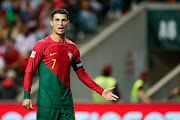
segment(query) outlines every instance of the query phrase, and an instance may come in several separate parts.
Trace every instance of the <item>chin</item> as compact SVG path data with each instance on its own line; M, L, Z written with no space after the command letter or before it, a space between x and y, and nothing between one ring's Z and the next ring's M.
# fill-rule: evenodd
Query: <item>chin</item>
M62 35L66 32L59 32L56 34L61 35Z

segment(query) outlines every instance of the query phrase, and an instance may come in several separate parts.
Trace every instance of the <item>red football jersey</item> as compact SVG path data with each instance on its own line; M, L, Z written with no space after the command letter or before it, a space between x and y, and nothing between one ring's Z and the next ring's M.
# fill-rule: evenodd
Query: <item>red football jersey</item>
M37 67L39 68L40 77L38 99L39 102L36 104L40 105L47 104L47 106L51 106L52 107L54 106L65 107L72 103L72 99L70 87L70 67L72 66L76 72L77 75L80 80L86 85L90 88L96 91L97 93L102 94L102 93L104 89L102 88L94 82L92 78L87 74L80 60L80 53L78 47L71 41L67 39L63 42L57 42L52 39L50 35L42 40L38 41L33 50L29 59L24 79L24 99L26 99L30 98L30 94L32 81L33 76ZM62 99L59 101L57 101L57 104L50 104L53 102L52 99ZM49 99L45 101L47 102L42 102L46 99ZM71 101L70 104L66 101ZM53 97L51 96L57 96L55 97L51 98Z

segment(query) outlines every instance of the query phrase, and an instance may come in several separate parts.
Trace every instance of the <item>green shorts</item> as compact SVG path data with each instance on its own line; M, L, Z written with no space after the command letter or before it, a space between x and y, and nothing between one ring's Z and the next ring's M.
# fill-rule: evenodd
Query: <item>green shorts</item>
M75 117L74 108L66 109L54 108L39 106L37 106L37 120L75 120Z

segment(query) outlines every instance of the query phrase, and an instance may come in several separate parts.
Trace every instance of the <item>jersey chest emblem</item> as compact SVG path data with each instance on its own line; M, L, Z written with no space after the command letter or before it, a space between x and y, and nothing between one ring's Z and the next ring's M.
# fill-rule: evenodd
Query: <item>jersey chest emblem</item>
M67 54L69 58L69 61L71 61L73 57L73 55L71 51L68 51Z

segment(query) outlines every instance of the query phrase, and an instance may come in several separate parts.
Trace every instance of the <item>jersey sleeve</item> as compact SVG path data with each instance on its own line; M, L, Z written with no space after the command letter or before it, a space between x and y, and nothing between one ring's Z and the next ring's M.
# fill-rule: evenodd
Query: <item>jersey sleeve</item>
M33 49L33 50L28 61L28 62L25 73L24 80L24 99L30 99L30 94L32 82L33 76L35 72L35 71L39 64L42 59L43 55L43 50L44 52L43 48L44 48L42 44L38 42Z
M79 79L87 86L101 95L103 94L101 93L105 90L104 89L94 82L92 78L88 75L84 68L82 63L80 59L80 53L78 47L76 50L76 57L72 66L74 69L74 70L76 73Z

